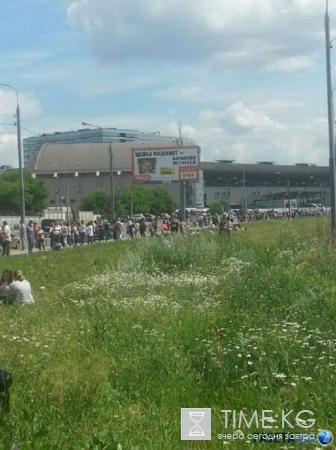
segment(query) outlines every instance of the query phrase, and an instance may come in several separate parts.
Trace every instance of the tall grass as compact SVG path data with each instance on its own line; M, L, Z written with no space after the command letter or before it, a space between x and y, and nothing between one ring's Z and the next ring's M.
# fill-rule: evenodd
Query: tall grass
M314 412L316 420L315 432L319 427L333 430L335 410L334 382L336 373L335 330L335 254L329 242L327 222L311 219L288 223L251 224L246 231L234 232L231 240L221 239L206 232L198 236L150 239L101 245L30 257L14 257L5 261L23 269L35 288L36 304L31 307L2 308L0 312L0 361L14 376L11 414L6 417L0 415L0 449L9 450L15 441L21 449L162 450L220 448L224 443L216 439L217 434L225 431L220 410L228 409L252 411L270 409L275 411L308 409ZM180 441L180 411L181 407L211 407L213 412L213 441L186 443ZM228 444L232 448L256 448L263 444L242 441Z

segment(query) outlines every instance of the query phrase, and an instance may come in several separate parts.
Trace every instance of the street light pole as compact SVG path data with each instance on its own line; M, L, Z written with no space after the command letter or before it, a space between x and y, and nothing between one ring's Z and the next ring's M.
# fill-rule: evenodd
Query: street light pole
M246 185L245 170L243 166L238 164L238 165L242 170L243 174L243 178L242 183L243 181L243 186L244 204L244 208L245 222L247 222L247 200Z
M19 170L19 182L20 204L20 210L21 222L24 223L25 221L25 208L24 185L23 167L22 158L22 153L21 130L20 111L19 102L19 98L17 90L13 86L6 84L0 84L0 86L10 87L16 94L17 105L16 110L17 135L18 154Z
M131 178L130 191L130 207L131 217L132 219L134 215L133 200L133 183L132 176L126 172L124 171L118 171L117 174L119 175L124 174Z
M287 174L280 172L275 172L279 175L285 176L287 179L287 191L288 203L289 219L291 218L291 212L290 195L290 187L289 178Z
M331 217L331 232L334 233L336 229L336 197L335 174L335 147L334 124L333 94L331 76L330 47L331 49L330 32L330 22L328 10L328 0L326 2L325 25L326 51L326 61L327 83L328 116L329 145L329 160L330 182Z

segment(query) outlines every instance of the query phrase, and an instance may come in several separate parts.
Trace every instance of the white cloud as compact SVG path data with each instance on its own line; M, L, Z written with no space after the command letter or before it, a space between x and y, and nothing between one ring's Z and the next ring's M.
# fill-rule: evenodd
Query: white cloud
M197 96L202 90L200 87L196 86L190 86L188 87L182 88L179 93L182 98L191 98Z
M0 165L11 165L15 167L19 166L18 165L17 140L16 134L4 134L0 133Z
M0 119L2 120L7 117L13 117L16 113L16 96L15 92L11 89L0 86ZM21 114L24 113L25 116L34 116L40 114L41 110L39 103L32 94L28 94L19 92L19 102ZM14 123L15 119L13 119Z
M281 5L273 0L256 0L242 0L235 2L228 0L183 0L154 0L150 2L142 0L101 0L69 0L67 14L69 23L81 30L94 55L103 63L114 63L122 60L138 58L155 60L214 61L225 66L255 64L273 71L294 71L310 68L314 62L315 54L320 48L323 31L322 19L324 12L324 4L311 0L282 0ZM331 11L336 11L336 5L331 5Z

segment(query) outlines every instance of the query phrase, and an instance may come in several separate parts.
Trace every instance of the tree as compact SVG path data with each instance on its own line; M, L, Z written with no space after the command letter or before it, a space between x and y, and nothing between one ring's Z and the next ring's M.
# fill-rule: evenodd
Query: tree
M118 215L128 215L131 211L131 198L133 203L133 213L150 213L156 215L162 213L162 212L171 213L176 209L176 204L173 199L171 193L166 188L159 186L133 185L132 187L123 189L116 203L116 210Z
M111 218L111 200L109 195L102 190L98 188L90 192L84 197L82 199L80 205L80 209L84 211L93 211L94 214L98 214L105 218Z
M227 202L222 200L217 200L219 201L214 201L214 202L208 205L211 214L221 214L228 209L228 205L229 206Z
M5 172L0 175L0 210L3 215L19 215L20 213L19 173L19 169L11 170ZM24 178L25 209L27 214L40 214L46 207L46 202L49 196L49 193L44 181L32 177L31 172L25 169L23 173Z

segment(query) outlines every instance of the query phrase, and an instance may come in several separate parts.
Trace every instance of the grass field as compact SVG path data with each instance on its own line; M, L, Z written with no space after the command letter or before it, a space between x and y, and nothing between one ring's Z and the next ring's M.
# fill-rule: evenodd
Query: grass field
M1 270L20 268L34 288L36 304L24 307L0 308L0 366L7 368L14 376L10 415L0 417L0 450L10 450L15 441L20 450L117 450L237 449L264 448L271 444L247 442L247 438L238 442L223 442L216 435L238 431L232 425L225 429L222 410L244 410L247 416L256 410L293 411L290 422L300 410L312 410L316 422L309 432L325 429L335 432L336 400L335 390L336 370L336 254L330 246L328 219L310 218L287 222L268 222L249 225L247 231L234 232L231 240L221 240L207 233L196 237L164 239L159 238L103 244L29 256L16 256L1 259ZM212 408L212 441L180 441L180 408ZM318 445L298 444L278 444L277 448L316 449ZM277 427L271 422L274 431L307 432L302 428ZM262 431L254 426L249 431L243 423L240 428L243 433Z

